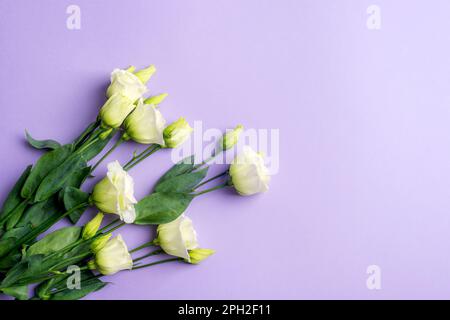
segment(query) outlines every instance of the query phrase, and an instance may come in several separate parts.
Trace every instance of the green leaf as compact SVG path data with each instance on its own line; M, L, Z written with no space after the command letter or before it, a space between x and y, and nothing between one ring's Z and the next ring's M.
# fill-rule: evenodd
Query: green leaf
M22 279L35 275L41 275L43 268L42 261L44 257L43 255L35 255L28 257L18 263L12 268L8 271L5 277L1 283L1 287L6 287L17 286L16 283Z
M42 254L46 255L55 252L64 248L78 240L79 240L81 233L82 227L66 227L57 230L49 234L29 247L27 251L27 256Z
M54 140L49 139L45 140L37 140L32 137L29 133L30 132L26 131L26 138L29 144L33 147L37 149L45 149L54 150L62 146L61 145L61 144Z
M7 231L3 236L2 238L5 239L11 238L15 238L19 239L20 238L32 230L30 226L25 226L23 227L17 227Z
M17 263L21 260L22 254L17 252L11 252L11 253L4 257L5 258L0 259L0 270L4 270L4 274L5 273Z
M42 282L37 286L36 287L34 291L36 296L42 300L48 300L51 296L51 292L54 287L55 283L60 279L65 279L68 275L62 274L64 275L58 275L48 280Z
M61 280L48 290L50 293L55 290L61 290L57 292L50 295L50 300L75 300L80 299L84 297L90 293L98 291L108 284L104 282L94 276L91 271L84 271L80 273L81 280L80 285L80 289L67 289L67 276Z
M55 216L60 216L66 210L59 204L57 196L55 196L50 198L45 201L34 204L32 206L28 207L16 227L21 227L30 226L31 228L35 228L46 220L50 217Z
M85 203L89 200L90 194L86 193L81 190L74 187L65 187L64 192L63 199L64 205L67 211L70 210L80 204ZM74 211L69 215L69 219L75 224L79 219L85 210L84 208L79 210Z
M38 188L36 192L35 199L36 203L47 199L57 192L62 188L69 177L75 172L86 167L86 162L83 157L75 153L46 176L41 183Z
M163 180L160 184L159 182L155 188L155 192L178 193L187 193L192 192L194 187L200 183L206 176L208 171L208 167L198 171L186 173Z
M188 173L194 170L195 166L195 156L193 155L183 159L176 164L163 175L158 181L156 187L160 184L166 180Z
M27 202L23 202L20 204L11 212L9 217L7 221L6 222L6 230L10 230L15 227L15 226L17 223L21 218L28 204Z
M16 238L10 237L8 238L7 238L0 240L0 257L1 257L7 254L14 248L16 240Z
M67 187L71 187L80 188L81 186L89 175L90 175L91 171L91 167L86 167L72 173L67 179L65 183L59 192L58 198L61 203L63 203L64 199L65 190Z
M27 199L31 199L34 193L43 180L52 170L56 168L66 160L70 155L72 153L73 147L72 145L65 145L65 146L43 154L32 169L22 188L21 193L22 198Z
M19 204L21 204L24 200L21 195L21 190L31 171L32 166L30 164L21 175L19 179L14 186L7 197L2 208L2 215L6 215L16 208Z
M14 245L7 253L13 250L19 249L24 244L29 244L33 242L37 236L47 230L60 219L62 215L66 214L65 210L64 208L60 208L57 200L57 195L48 200L34 205L29 208L19 222L16 228L12 229L11 232L17 232L21 234L14 240ZM0 254L1 258L5 254ZM25 229L20 229L21 226Z
M91 172L91 167L86 166L72 173L67 179L64 185L64 189L66 187L72 187L79 188L90 174Z
M161 224L171 222L181 215L187 208L194 197L194 195L181 193L170 193L156 192L144 198L135 205L136 213L136 218L135 223L140 225L155 224Z
M1 290L4 294L15 297L16 298L19 300L28 300L29 298L29 293L28 286L26 285L22 285L24 286L21 286L5 288Z

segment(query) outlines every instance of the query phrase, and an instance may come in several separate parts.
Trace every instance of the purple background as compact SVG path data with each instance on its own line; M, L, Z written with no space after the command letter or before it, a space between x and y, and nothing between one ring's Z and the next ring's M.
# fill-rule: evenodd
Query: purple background
M202 120L203 126L224 129L241 122L249 128L280 129L280 172L273 177L270 193L250 198L239 197L228 191L217 192L194 202L186 213L193 219L202 246L217 249L217 254L199 266L172 264L134 272L123 272L108 279L115 283L88 297L94 299L180 299L417 298L448 298L450 294L450 45L449 1L422 2L377 0L363 1L306 0L196 1L100 1L0 0L0 74L1 140L0 193L2 200L25 166L35 161L39 154L24 143L23 132L26 127L35 137L69 141L93 119L103 102L110 71L116 67L156 65L159 70L149 85L152 93L169 92L170 96L161 109L170 121L183 114L189 121ZM138 198L146 194L154 182L170 165L170 152L161 152L132 170ZM130 247L151 239L149 228L130 226L121 232ZM382 269L382 290L368 290L366 286L366 267L374 263ZM81 30L67 30L66 25L66 6L77 3L81 8ZM380 5L383 27L379 31L368 30L366 9L371 4ZM137 146L130 144L113 154L123 163Z

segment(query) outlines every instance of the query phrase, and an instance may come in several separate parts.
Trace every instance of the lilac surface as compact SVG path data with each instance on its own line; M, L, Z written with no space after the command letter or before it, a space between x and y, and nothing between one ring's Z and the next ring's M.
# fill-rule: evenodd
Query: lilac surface
M2 200L25 166L35 161L39 154L24 143L23 131L26 127L35 137L69 141L94 118L103 101L110 71L116 67L156 65L159 70L149 85L152 92L169 92L170 96L163 106L164 113L170 121L183 114L189 121L202 120L204 127L227 128L241 122L249 128L280 128L280 172L273 177L270 193L245 199L227 191L214 193L193 203L188 212L196 227L202 246L217 249L217 254L199 266L179 264L157 266L152 269L121 273L109 278L114 284L88 297L94 299L181 299L416 298L448 298L450 293L450 90L449 1L420 2L376 0L382 11L382 30L372 32L366 28L366 8L375 1L293 0L251 1L99 1L1 0L0 5L0 103L2 114L1 137L0 196ZM170 154L162 151L133 170L138 198L146 194L154 182L170 165ZM73 2L81 7L83 28L74 32L66 28L66 7ZM131 226L121 232L131 247L151 238L149 228ZM382 272L382 290L368 290L366 286L366 267L373 264L380 265ZM123 162L137 146L129 145L115 152L113 157Z

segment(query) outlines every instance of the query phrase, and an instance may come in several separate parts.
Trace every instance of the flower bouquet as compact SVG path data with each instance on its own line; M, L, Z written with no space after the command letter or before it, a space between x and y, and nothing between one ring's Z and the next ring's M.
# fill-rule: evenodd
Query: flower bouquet
M0 292L18 299L65 300L79 299L106 286L101 277L114 274L122 270L136 270L163 263L178 262L196 265L213 254L214 250L200 247L192 221L185 214L190 203L195 199L210 192L228 187L234 188L239 195L246 196L267 191L270 178L262 156L246 146L226 171L207 179L210 162L218 155L234 147L243 129L240 125L224 134L208 160L196 164L192 155L175 164L158 180L151 193L139 200L135 199L133 178L128 171L158 151L178 147L189 137L193 129L183 117L167 125L159 107L168 94L143 97L147 92L146 85L156 70L154 66L139 70L132 67L125 70L117 69L111 73L111 82L106 93L107 100L100 110L98 117L71 143L61 144L54 140L37 140L26 134L27 140L32 147L46 151L34 164L27 167L21 175L7 197L0 213ZM107 174L88 192L82 190L83 184L93 177L94 172L115 149L130 140L147 146L143 151L132 155L129 161L123 165L116 161L110 161L107 165ZM157 238L130 250L120 234L113 236L116 231L132 224L157 226ZM77 222L89 207L96 207L99 212L86 225L78 226ZM49 234L45 231L63 219L71 220L73 226L59 228ZM117 215L116 219L107 224L103 222L105 214ZM155 261L150 259L156 255L169 256ZM96 164L91 161L102 153ZM30 287L34 285L34 291L30 295ZM103 151L111 144L109 150Z

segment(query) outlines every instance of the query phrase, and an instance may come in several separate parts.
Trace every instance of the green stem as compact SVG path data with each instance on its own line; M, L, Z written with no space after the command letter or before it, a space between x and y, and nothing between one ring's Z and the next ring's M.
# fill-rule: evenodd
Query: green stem
M164 251L160 249L156 250L155 250L147 254L142 256L132 260L134 261L132 262L137 262L151 256L157 255L163 253Z
M75 148L77 148L84 143L87 137L91 137L89 136L97 129L101 122L98 118L97 120L89 125L74 142Z
M130 253L133 253L142 249L145 248L157 245L156 240L157 239L155 239L151 241L143 244L143 245L137 247L130 251Z
M193 170L196 170L203 166L209 162L214 159L220 154L224 151L223 150L219 150L216 154L216 152L207 159L203 161L199 164L195 166L194 166Z
M101 233L118 222L121 221L120 218L118 218L114 220L110 223L104 227L97 231L97 234Z
M83 253L73 257L68 258L57 264L52 268L56 270L56 271L62 267L69 262L76 260L74 261L76 261L80 260L84 258L91 253L89 252L85 252Z
M123 133L116 142L110 149L110 150L103 155L91 169L91 173L103 162L113 151L125 141L123 138Z
M204 194L217 190L221 189L228 186L228 183L223 183L225 184L222 184L212 188L204 190L195 194L194 195L194 196L198 196Z
M140 156L136 157L138 159L136 160L130 164L128 164L124 166L124 170L128 171L151 155L162 148L158 145L147 148L143 153L142 152ZM146 153L144 153L148 150L150 150ZM152 148L154 149L151 149Z
M227 169L226 171L215 176L203 182L196 186L194 190L195 190L204 185L208 183L225 175L229 172L228 171Z
M125 168L132 164L133 162L141 157L147 152L156 146L155 144L151 144L151 145L147 147L147 148L137 155L133 155L133 156L123 167Z
M120 228L125 225L127 224L124 222L123 222L118 225L108 230L107 230L106 234L112 233L114 231Z
M151 263L143 265L138 266L133 268L132 270L136 270L152 266L156 265L170 262L175 261L182 261L185 259L181 258L173 258L169 259L158 261Z

